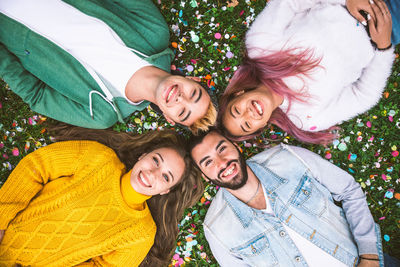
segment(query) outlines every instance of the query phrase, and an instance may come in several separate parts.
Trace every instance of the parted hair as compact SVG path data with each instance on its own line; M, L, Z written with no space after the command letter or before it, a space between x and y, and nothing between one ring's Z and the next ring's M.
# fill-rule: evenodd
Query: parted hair
M123 132L118 132L111 130L101 130L89 129L61 124L52 128L51 132L56 141L75 140L91 140L96 141L109 147L114 150L118 157L125 166L126 170L130 170L136 163L141 155L160 148L173 148L184 160L185 164L185 168L182 179L165 195L156 195L147 200L147 203L157 227L154 243L146 257L143 261L140 266L167 266L170 261L176 245L176 241L178 233L178 224L182 217L185 209L195 204L203 193L204 187L201 178L201 173L194 165L187 149L187 144L184 138L173 130L152 131L142 134L135 135Z

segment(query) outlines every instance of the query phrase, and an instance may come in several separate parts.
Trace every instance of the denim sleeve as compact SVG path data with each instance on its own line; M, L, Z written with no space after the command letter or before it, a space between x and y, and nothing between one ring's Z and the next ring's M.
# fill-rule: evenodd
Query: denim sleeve
M209 228L205 225L203 225L204 229L204 233L207 241L208 242L213 255L221 267L247 267L251 265L246 264L243 260L236 257L231 254L230 254L229 250L225 247L223 245L215 236Z
M319 182L330 191L334 200L342 202L342 207L344 211L351 230L358 247L359 254L378 254L377 243L378 242L375 230L375 223L367 205L366 198L360 186L350 174L312 152L303 148L290 146L289 149L293 151L309 168L311 172L318 182Z

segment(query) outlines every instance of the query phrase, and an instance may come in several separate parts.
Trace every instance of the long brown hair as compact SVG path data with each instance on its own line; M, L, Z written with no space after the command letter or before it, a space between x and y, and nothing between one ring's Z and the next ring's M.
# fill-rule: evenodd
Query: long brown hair
M185 209L195 204L203 193L204 187L201 178L201 173L194 165L186 148L186 142L184 138L171 130L153 131L138 135L134 135L123 132L117 132L110 130L94 130L61 124L50 130L57 141L72 140L93 140L103 144L113 149L119 158L125 165L127 170L131 169L143 153L147 153L159 148L172 148L180 154L184 160L185 164L185 170L182 178L179 183L172 188L168 194L154 196L147 201L150 210L157 227L154 243L146 257L143 261L140 266L167 266L172 257L178 233L178 224L182 217Z

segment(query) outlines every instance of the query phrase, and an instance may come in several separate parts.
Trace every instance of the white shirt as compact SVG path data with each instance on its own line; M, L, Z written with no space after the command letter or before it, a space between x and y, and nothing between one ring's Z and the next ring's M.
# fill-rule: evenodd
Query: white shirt
M323 265L325 267L346 267L346 265L329 254L296 232L287 225L285 224L281 224L285 229L287 233L294 243L302 255L304 259L307 263L309 267L319 267ZM266 209L261 210L264 212L275 216L265 190L264 186L261 185L265 197L266 205Z
M136 71L145 66L151 65L135 54L131 49L127 47L116 33L104 22L96 18L87 15L75 8L59 0L0 0L0 12L1 12L23 24L35 32L55 43L76 58L86 68L92 68L101 79L107 86L113 96L121 96L126 98L125 89L128 81Z
M300 78L291 77L283 80L292 91L304 90L310 96L305 104L294 100L288 113L289 117L297 127L307 131L320 131L328 128L367 110L377 103L381 97L387 79L390 75L394 57L393 48L383 52L375 51L371 44L365 28L350 15L344 6L346 0L270 0L265 8L256 18L246 35L246 45L250 57L258 57L287 48L313 49L315 58L321 58L319 67L313 69L309 77L304 77L304 83ZM281 108L285 113L288 108L288 102L286 98Z

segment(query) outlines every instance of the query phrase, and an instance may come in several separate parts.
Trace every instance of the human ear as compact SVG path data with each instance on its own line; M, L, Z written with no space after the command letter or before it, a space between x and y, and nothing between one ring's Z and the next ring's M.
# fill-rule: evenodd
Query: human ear
M240 90L240 91L234 93L235 98L236 97L241 95L245 93L245 91L244 90Z
M170 189L168 189L162 192L160 192L160 195L162 195L166 194L170 192Z
M166 119L168 123L170 123L173 127L175 124L175 122L169 117L164 113L163 114L164 118Z
M201 78L192 76L185 76L185 78L198 82L201 82Z

